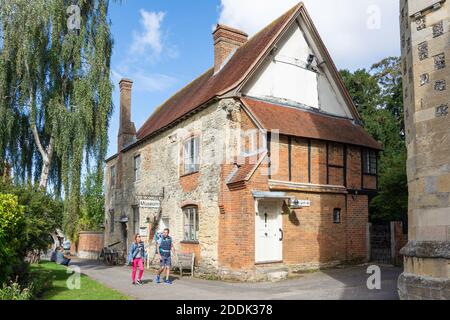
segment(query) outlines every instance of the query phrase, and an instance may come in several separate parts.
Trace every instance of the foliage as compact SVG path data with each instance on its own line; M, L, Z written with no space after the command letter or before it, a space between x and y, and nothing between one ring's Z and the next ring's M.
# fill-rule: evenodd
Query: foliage
M95 175L91 174L86 177L82 190L82 193L80 199L80 216L76 224L66 219L65 218L64 224L72 224L70 227L66 225L65 229L72 229L73 236L71 238L73 242L77 242L77 236L79 231L100 231L104 220L104 198L103 185L97 182Z
M22 259L30 253L36 251L42 251L47 250L52 241L50 235L62 226L63 206L61 201L55 199L36 187L30 186L20 186L12 184L0 184L0 193L7 193L14 194L18 200L19 204L23 207L24 213L24 225L21 231L19 245L16 249L18 256Z
M13 272L11 266L17 263L21 258L19 254L22 244L20 240L20 237L24 229L25 223L24 207L19 204L17 196L9 194L0 194L0 283L4 281L7 276Z
M382 145L384 150L380 153L379 168L379 194L370 202L370 221L390 221L402 219L407 213L407 201L406 150L404 138L404 113L402 95L402 81L400 65L400 59L395 57L389 57L373 65L370 71L362 69L351 72L347 70L340 71L343 79L357 107L362 119L363 125L368 132Z
M81 10L81 30L69 30L67 24L67 9L71 2L60 0L0 0L0 119L0 158L12 165L16 182L37 184L45 190L49 182L58 195L64 192L67 231L69 236L73 236L75 231L71 226L76 225L80 212L83 160L88 170L92 169L99 184L103 179L103 164L107 149L107 130L112 110L110 71L112 40L108 16L109 0L79 0L77 4Z
M19 284L20 283L14 282L9 285L5 284L3 284L3 286L0 290L0 300L29 300L32 298L32 294L29 288L22 289Z
M19 277L17 277L15 281L11 281L8 286L5 282L0 290L0 300L29 300L41 297L43 293L51 289L53 284L53 275L51 271L47 270L38 270L33 269L30 271L28 271Z

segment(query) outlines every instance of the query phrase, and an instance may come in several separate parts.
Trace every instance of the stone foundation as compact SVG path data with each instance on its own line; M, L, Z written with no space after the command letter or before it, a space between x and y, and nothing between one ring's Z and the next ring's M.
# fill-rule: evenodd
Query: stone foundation
M450 300L450 242L425 242L411 241L400 251L404 256L404 273L399 277L398 286L399 297L403 300Z

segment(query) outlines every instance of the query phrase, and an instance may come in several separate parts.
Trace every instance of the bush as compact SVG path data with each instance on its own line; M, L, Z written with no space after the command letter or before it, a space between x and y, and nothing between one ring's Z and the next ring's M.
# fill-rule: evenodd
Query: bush
M44 292L52 288L53 282L53 276L51 270L37 270L30 272L28 271L23 273L20 277L17 277L15 281L10 283L9 285L3 283L3 287L0 290L0 300L29 300L41 297Z
M53 276L51 271L47 270L38 270L40 271L30 272L28 278L28 288L31 294L32 298L37 298L41 297L43 293L51 288L53 283Z
M25 227L24 207L18 204L18 197L10 194L0 194L0 283L6 280L7 276L11 274L13 270L13 266L19 262L21 258L20 251L22 244L20 238L24 231Z
M18 282L14 282L9 285L3 284L3 286L0 290L0 300L29 300L32 298L32 294L30 290L26 288L22 290Z

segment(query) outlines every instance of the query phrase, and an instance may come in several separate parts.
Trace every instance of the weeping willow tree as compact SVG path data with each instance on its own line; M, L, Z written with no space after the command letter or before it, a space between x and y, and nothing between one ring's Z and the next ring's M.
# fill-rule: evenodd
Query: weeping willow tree
M103 179L103 164L107 149L107 130L112 110L112 84L110 78L110 67L112 44L108 14L109 0L0 0L0 160L9 162L13 167L15 179L35 184L46 190L50 184L58 195L64 193L66 233L73 237L75 233L80 210L80 195L83 171L89 172L89 176L95 175L95 183L101 186Z

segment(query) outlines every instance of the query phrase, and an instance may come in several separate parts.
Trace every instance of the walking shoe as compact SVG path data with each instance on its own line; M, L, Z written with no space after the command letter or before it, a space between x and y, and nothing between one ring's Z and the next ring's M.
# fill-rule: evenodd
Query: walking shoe
M132 285L136 285L136 283L134 282L132 282Z
M139 285L143 285L142 281L141 280L137 280L137 284Z
M160 280L160 276L156 276L155 279L155 283L160 283L161 281Z
M167 280L164 281L165 284L172 284L172 282L171 281L167 279Z

